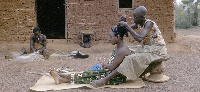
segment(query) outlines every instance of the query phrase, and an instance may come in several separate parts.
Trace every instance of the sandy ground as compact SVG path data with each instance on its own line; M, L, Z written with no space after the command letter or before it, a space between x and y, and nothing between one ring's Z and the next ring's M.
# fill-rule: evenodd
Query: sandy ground
M44 72L48 72L48 69L51 68L70 67L69 68L75 71L81 71L90 69L93 65L97 64L101 64L108 61L111 52L113 47L110 43L99 44L95 45L90 48L83 48L76 44L68 44L48 43L47 49L52 52L66 54L74 50L79 50L84 53L85 53L91 56L86 59L61 58L59 59L41 61L37 61L26 63L6 60L4 56L10 52L19 51L23 47L29 48L29 43L25 43L21 44L17 43L0 43L0 83L0 92L30 92L29 87L32 87L36 82L42 75L34 74L29 73L32 72L37 72L39 73ZM172 58L164 63L165 67L165 72L164 74L170 77L170 81L163 83L154 83L145 81L146 87L138 89L112 89L108 88L102 89L79 89L61 90L55 92L108 92L106 91L113 92L121 92L119 91L128 92L200 92L200 55L199 57L200 51L200 28L187 29L189 30L180 29L176 30L177 35L176 42L167 44L168 52L171 57ZM135 45L132 43L126 43L129 45ZM53 90L49 92L54 92Z

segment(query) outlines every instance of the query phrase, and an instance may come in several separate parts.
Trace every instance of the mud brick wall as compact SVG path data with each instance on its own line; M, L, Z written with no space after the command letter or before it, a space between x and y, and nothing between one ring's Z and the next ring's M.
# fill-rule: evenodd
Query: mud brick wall
M92 37L92 43L108 42L108 35L110 28L114 26L119 21L119 17L123 14L127 14L127 20L128 24L133 24L133 10L139 6L143 5L148 9L147 18L152 20L156 22L160 29L167 43L168 42L174 42L175 38L174 25L174 11L173 0L134 0L134 9L118 9L118 0L66 0L66 32L67 36L66 41L69 42L76 43L80 40L80 36L79 31L86 29L94 31L96 33ZM29 42L30 36L33 28L36 24L35 11L35 0L0 0L0 42L4 41L5 42ZM134 38L130 36L126 39L132 42Z
M119 20L119 18L122 14L126 14L127 16L127 20L128 24L132 24L133 22L133 9L119 9L118 6L118 0L67 0L66 3L67 7L66 5L67 26L66 24L67 30L67 37L68 41L71 40L76 43L80 39L80 35L78 35L78 31L81 30L86 29L95 31L95 35L92 38L93 43L97 43L103 41L103 42L107 42L109 36L108 35L110 28L114 26ZM168 42L174 42L175 38L174 25L174 11L173 0L134 0L134 9L138 7L139 6L145 6L148 10L147 18L152 20L156 22L160 29L167 43ZM128 38L129 41L133 42L133 39L130 35Z
M29 40L30 39L30 35L32 32L32 28L34 27L35 23L35 19L34 0L0 0L0 42L4 41L5 42L25 42Z
M146 4L145 6L148 10L148 14L147 18L151 19L156 22L158 26L162 33L163 37L164 37L166 42L174 42L175 40L176 35L175 30L175 21L174 10L174 6L173 1L175 0L146 0Z

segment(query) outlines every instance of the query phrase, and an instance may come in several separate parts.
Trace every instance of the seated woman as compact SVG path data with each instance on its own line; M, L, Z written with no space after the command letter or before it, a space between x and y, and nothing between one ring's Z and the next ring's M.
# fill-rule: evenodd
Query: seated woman
M90 83L95 87L103 86L105 84L111 85L114 84L118 84L126 82L126 77L122 75L118 72L117 71L118 68L121 63L126 56L131 55L131 53L128 47L123 41L123 37L125 33L127 33L124 28L125 27L121 27L115 26L112 30L111 28L110 37L109 41L110 41L112 45L116 45L114 52L114 57L111 61L107 63L102 65L103 69L104 70L97 70L91 71L93 70L82 72L84 73L79 74L75 74L75 76L73 76L70 74L57 73L54 69L50 70L50 74L54 79L56 84L65 83L69 83L72 81L74 81L75 84L81 84L85 83L88 84ZM99 79L101 80L96 80Z
M118 24L118 26L122 27L126 27L127 29L134 38L134 39L140 43L140 42L144 43L142 45L134 46L135 47L130 47L130 50L135 53L133 58L133 61L128 61L124 62L124 60L120 65L118 72L119 72L128 77L133 79L136 75L144 78L149 81L156 82L164 82L169 80L169 77L166 76L162 74L164 70L162 63L162 61L165 61L169 59L167 52L166 44L160 30L159 29L157 25L154 21L147 19L146 18L147 10L144 6L140 6L134 10L133 15L134 19L134 23L133 24L129 26L126 22L120 21ZM120 69L121 66L130 67L132 68L124 68L126 70L123 70L123 68L121 68ZM139 29L139 33L133 30L135 29ZM146 73L150 73L150 75L149 76L145 76ZM140 75L140 74L145 68L145 71ZM131 74L134 72L132 72L134 69L135 74ZM129 64L132 63L134 64Z
M113 63L105 64L103 65L104 69L108 69L113 71L107 76L106 77L99 80L94 80L93 79L92 84L95 88L104 84L115 76L119 74L121 74L127 77L128 79L135 80L140 77L144 77L144 78L154 82L163 82L168 80L170 78L166 78L162 75L163 69L162 65L161 67L162 62L168 58L166 46L166 44L158 27L156 23L153 21L146 19L145 16L147 12L147 9L143 6L138 6L140 7L136 8L133 14L134 18L134 24L130 26L125 22L121 20L118 24L119 28L122 28L129 31L130 33L134 38L136 40L139 42L143 42L143 45L133 46L135 47L129 47L130 51L129 55L123 53L122 49L118 49L115 50ZM151 73L160 74L157 76L151 76L147 78L144 75L149 72ZM132 29L136 29L139 28L140 32L139 34ZM117 48L119 47L118 44L121 42L117 43ZM120 33L114 32L118 35ZM128 46L123 46L126 47ZM154 77L156 78L151 78Z

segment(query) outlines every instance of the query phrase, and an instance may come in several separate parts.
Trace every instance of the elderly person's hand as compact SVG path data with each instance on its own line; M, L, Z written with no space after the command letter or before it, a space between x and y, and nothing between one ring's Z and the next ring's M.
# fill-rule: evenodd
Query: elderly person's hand
M121 27L124 26L128 25L127 24L126 22L122 21L120 21L117 25Z

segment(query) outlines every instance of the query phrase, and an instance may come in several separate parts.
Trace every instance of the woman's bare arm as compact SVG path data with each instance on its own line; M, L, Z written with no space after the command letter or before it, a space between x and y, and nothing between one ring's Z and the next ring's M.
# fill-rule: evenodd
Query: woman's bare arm
M30 40L30 48L32 52L36 52L33 46L34 41L33 40L33 35L31 35Z
M47 45L46 41L46 37L47 36L43 35L42 34L43 46L40 50L41 51L45 50L46 48L46 43Z
M121 26L124 26L128 29L130 33L134 38L136 40L139 42L141 42L145 37L153 26L153 23L151 22L147 22L144 27L141 31L141 33L139 34L134 31L127 23L122 21L123 22L119 22L120 27Z
M129 26L133 29L137 29L138 27L136 23L133 24Z

